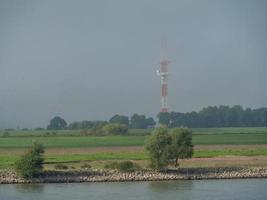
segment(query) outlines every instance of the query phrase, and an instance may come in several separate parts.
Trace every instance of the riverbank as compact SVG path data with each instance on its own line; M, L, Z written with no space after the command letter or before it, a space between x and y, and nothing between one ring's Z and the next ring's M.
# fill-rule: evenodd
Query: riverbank
M9 184L32 183L58 183L81 182L114 182L137 181L150 181L173 180L190 180L213 179L225 179L248 178L267 178L267 167L259 167L257 168L189 168L171 169L164 171L159 172L148 170L132 172L120 172L112 170L79 171L47 171L43 173L40 177L29 180L24 179L17 176L14 171L8 170L0 171L0 184Z

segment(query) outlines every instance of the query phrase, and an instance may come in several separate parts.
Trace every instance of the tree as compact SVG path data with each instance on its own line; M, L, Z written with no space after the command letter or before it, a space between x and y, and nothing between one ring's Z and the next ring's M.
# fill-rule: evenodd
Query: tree
M111 123L122 124L126 125L128 128L129 124L129 118L126 116L116 114L115 116L114 114L114 116L110 118L109 122Z
M130 123L131 121L130 127L136 129L145 129L155 125L156 124L153 118L152 117L148 118L147 119L145 115L133 114L132 118L131 116L131 120Z
M41 144L35 143L28 149L28 151L23 154L20 158L20 159L16 161L15 165L15 169L17 173L21 176L25 178L29 178L29 179L37 176L42 172L43 168L43 163L44 159L43 156L44 152L44 148Z
M50 120L50 124L48 125L47 129L54 130L60 130L66 128L67 124L65 120L62 118L58 116L54 117L54 118Z
M211 106L205 107L201 110L197 112L193 112L181 113L177 112L165 113L158 113L159 123L167 126L172 128L175 127L179 127L183 126L188 127L231 127L254 127L267 126L267 108L249 109L251 108L243 109L240 105L236 105L231 107L229 106Z
M106 125L102 128L103 134L108 135L124 135L128 133L128 127L126 125L122 124L108 124Z
M160 127L155 129L145 146L145 149L148 151L151 162L151 166L156 169L160 169L166 166L174 160L175 160L175 166L178 166L178 159L191 158L193 154L192 133L189 129L179 128L171 129L170 131L165 127Z
M168 165L170 153L169 152L171 144L171 137L168 133L168 129L164 127L159 127L153 131L152 135L147 142L145 146L145 149L148 151L151 162L151 166L156 169L160 169Z
M175 159L175 166L178 166L178 159L191 158L193 154L192 134L192 133L189 129L179 128L175 128L170 131L171 139L171 144L170 157L171 159Z
M157 116L159 120L159 124L164 125L168 127L170 126L171 122L171 114L167 112L160 112Z
M153 128L156 124L155 120L151 117L150 117L146 119L146 123L147 129L148 127L151 128L152 127Z
M131 117L131 128L138 129L142 129L146 128L146 119L145 115L141 115L135 114Z

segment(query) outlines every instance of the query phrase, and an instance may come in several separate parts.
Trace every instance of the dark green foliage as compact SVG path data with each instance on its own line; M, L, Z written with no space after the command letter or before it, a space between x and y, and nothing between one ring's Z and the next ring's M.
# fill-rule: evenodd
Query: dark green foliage
M41 144L35 143L28 149L28 151L23 154L20 158L20 159L16 161L15 165L15 169L18 174L23 177L26 178L30 179L37 176L42 172L43 168L43 164L44 158L43 159L44 148Z
M147 116L143 115L134 114L131 118L130 122L129 119L127 116L119 115L114 115L109 121L110 123L121 124L125 125L128 127L135 129L142 129L153 128L156 124L156 123L152 117L147 118L145 117ZM97 133L101 128L107 124L109 123L105 121L82 121L80 122L74 122L70 124L69 124L67 128L73 130L77 129L84 130L90 130L91 133L89 134L93 135L100 134L98 133Z
M151 117L150 117L146 119L146 128L154 128L154 127L156 124L155 120Z
M54 117L54 118L50 120L50 124L48 125L47 129L52 130L59 130L63 129L67 127L67 125L66 121L62 118L58 116Z
M159 127L153 131L152 135L147 142L145 146L145 148L148 152L149 156L151 160L151 167L156 169L160 169L168 165L169 161L171 141L171 137L169 133L168 135L168 129L164 127Z
M145 115L141 115L135 114L131 117L130 126L131 128L136 129L144 129L152 127L156 124L152 117L148 118L147 119Z
M67 128L72 130L79 129L90 130L88 129L96 130L101 128L108 123L105 121L89 121L83 120L85 121L76 122L72 122L74 123L69 124Z
M159 113L158 115L159 123L165 125L169 127L180 127L182 126L194 128L198 127L199 128L203 127L207 128L218 127L267 127L267 108L249 109L251 108L244 109L240 106L237 105L232 107L226 106L210 106L202 109L201 111L197 112L180 113L176 112L166 113Z
M159 124L167 126L167 127L170 126L171 120L172 120L171 115L170 113L166 112L160 112L157 116L159 120Z
M129 124L129 118L126 116L116 114L115 116L114 114L114 116L110 118L109 122L111 123L120 124L126 125L128 128Z
M2 136L5 137L9 137L10 135L11 134L7 131L5 131Z
M170 131L170 134L172 139L171 146L170 157L171 159L175 159L175 166L178 166L178 159L191 158L193 154L192 134L192 133L189 129L179 128L175 128Z
M102 129L103 135L126 135L128 132L128 127L126 125L120 124L109 124L105 125Z
M57 164L53 167L56 169L64 170L68 169L68 166L64 164L60 163L58 164Z
M123 161L121 162L113 162L107 163L104 167L104 168L109 169L114 169L124 172L129 172L134 171L140 169L140 166L135 163L134 163L131 161Z
M175 160L175 165L178 166L178 158L191 158L193 154L192 133L190 130L181 128L176 128L169 131L166 127L160 127L155 129L151 136L147 142L145 148L148 152L151 162L151 167L156 169L160 169L167 166L173 160Z

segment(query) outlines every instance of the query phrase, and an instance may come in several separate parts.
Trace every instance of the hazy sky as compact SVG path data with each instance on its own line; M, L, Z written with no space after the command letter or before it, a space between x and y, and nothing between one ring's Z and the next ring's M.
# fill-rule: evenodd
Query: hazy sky
M90 120L101 119L106 120L116 113L130 115L137 113L155 116L160 108L160 79L155 75L159 64L161 35L165 33L168 43L168 54L172 62L169 67L170 74L169 83L169 106L171 111L185 112L199 109L209 105L240 105L254 108L267 106L267 1L263 0L167 0L59 0L0 0L0 128L17 127L45 127L53 116L60 115L68 122L85 119Z

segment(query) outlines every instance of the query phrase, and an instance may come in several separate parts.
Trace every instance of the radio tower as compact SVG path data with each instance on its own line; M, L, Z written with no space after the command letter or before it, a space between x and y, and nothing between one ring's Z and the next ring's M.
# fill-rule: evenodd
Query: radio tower
M160 68L161 69L157 70L157 75L160 77L161 81L161 108L160 112L168 112L167 98L168 94L168 81L167 83L168 77L168 69L167 67L170 62L167 58L167 52L166 54L167 47L167 43L165 37L162 37L161 44L160 64Z

